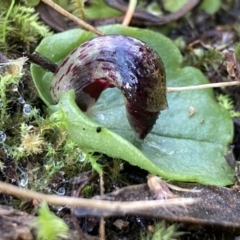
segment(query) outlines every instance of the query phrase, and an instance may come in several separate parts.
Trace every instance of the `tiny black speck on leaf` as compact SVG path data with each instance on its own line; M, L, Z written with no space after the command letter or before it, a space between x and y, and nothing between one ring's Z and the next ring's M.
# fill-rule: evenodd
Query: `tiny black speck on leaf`
M97 133L100 133L101 131L101 127L97 127L96 130Z

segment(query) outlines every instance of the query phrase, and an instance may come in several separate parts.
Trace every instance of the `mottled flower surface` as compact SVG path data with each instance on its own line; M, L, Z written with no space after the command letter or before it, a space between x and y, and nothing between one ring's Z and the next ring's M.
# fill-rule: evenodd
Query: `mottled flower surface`
M130 125L137 134L139 138L143 139L150 132L158 117L160 110L167 108L165 70L161 59L159 55L145 43L137 39L131 37L120 35L108 35L98 37L84 43L75 49L64 59L55 72L50 88L52 96L55 102L58 102L61 94L73 88L76 93L76 102L82 111L87 111L97 101L102 91L110 87L118 87L124 96L128 120Z

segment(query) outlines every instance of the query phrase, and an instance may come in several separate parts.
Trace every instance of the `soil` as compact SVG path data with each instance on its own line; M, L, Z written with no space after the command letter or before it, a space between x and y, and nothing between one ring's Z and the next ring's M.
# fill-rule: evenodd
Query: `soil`
M103 231L98 229L104 216L106 239L116 240L157 239L171 239L169 238L152 238L152 234L157 223L164 221L164 229L174 224L177 232L186 233L172 238L186 240L238 239L240 235L240 224L239 220L240 212L239 204L240 200L239 188L240 176L239 162L240 150L240 118L234 118L234 138L228 160L231 165L236 169L236 185L227 187L204 186L197 184L170 183L176 186L186 189L201 190L197 192L191 191L184 192L174 189L161 179L151 176L145 171L125 163L123 170L119 166L123 163L103 155L97 162L103 166L103 171L112 174L103 174L105 194L101 195L99 188L99 175L91 171L91 166L85 166L82 171L78 169L71 170L71 178L65 178L66 172L56 171L49 180L47 187L36 186L36 178L44 172L43 152L36 156L32 155L26 156L18 162L6 151L7 147L3 144L0 153L0 160L5 164L0 173L0 181L21 187L21 182L24 178L24 172L32 172L28 177L29 187L47 193L47 188L59 195L73 196L124 202L131 201L185 198L194 198L198 201L193 205L172 206L138 210L132 209L126 213L116 210L106 211L83 208L74 208L67 206L56 207L50 204L50 209L70 226L70 234L66 239L100 239L98 235L103 235ZM173 40L181 37L186 47L181 48L184 59L184 64L199 67L211 82L221 82L228 81L233 79L226 70L225 66L214 59L210 61L207 55L205 59L199 59L193 53L194 48L200 47L207 53L206 45L221 47L227 44L234 46L239 40L239 24L240 4L239 0L223 1L220 10L213 15L206 13L198 7L192 9L186 14L177 20L166 23L168 27L166 35ZM37 217L38 200L28 200L0 192L0 240L19 240L36 239L36 230L30 227L32 220ZM19 136L19 127L14 127L18 122L17 118L20 114L22 105L17 101L20 95L27 101L40 110L40 116L45 117L46 113L44 104L38 97L29 72L29 63L25 67L25 73L17 92L8 92L8 98L15 99L8 109L9 121L8 127L5 132L8 137ZM36 8L44 22L56 32L64 31L76 27L74 23L64 18L42 2ZM222 93L230 95L234 102L234 110L240 111L239 88L235 86L227 88L215 90L216 94ZM138 17L134 18L132 25L144 28L149 27L154 29L157 25L148 19L142 20ZM94 19L89 22L96 26L119 21L119 17L108 19ZM20 52L32 52L24 46L14 49ZM30 119L24 121L32 124ZM31 46L31 51L37 46Z

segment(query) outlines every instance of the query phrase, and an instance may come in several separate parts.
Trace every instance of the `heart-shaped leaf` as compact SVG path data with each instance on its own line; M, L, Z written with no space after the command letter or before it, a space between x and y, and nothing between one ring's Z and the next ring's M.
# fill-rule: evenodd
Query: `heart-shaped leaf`
M114 157L119 157L151 172L172 180L185 181L191 181L208 184L227 185L232 183L234 172L226 161L224 155L226 154L233 135L233 125L228 112L218 105L211 89L181 92L168 94L169 109L162 112L153 130L144 141L137 140L127 121L122 97L118 89L107 89L90 112L89 116L93 121L84 115L77 107L73 100L73 94L69 93L64 95L55 109L54 117L61 116L70 137L80 144L78 145L87 150L102 152ZM159 53L164 63L166 70L168 86L180 86L206 84L208 81L198 69L190 67L181 68L182 56L173 43L167 38L160 34L151 31L114 25L101 28L106 34L121 34L134 37L146 42ZM76 29L64 33L53 35L44 39L36 50L54 62L59 62L73 49L85 41L91 39L94 35L82 30ZM31 68L33 79L41 97L48 106L53 104L49 90L52 74L32 64ZM195 109L196 113L190 117L189 108ZM96 130L98 126L102 126L101 135Z

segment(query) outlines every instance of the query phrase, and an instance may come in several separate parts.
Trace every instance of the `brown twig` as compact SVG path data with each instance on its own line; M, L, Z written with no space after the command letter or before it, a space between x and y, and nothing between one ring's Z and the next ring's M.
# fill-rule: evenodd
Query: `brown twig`
M73 182L71 182L75 185L80 185L77 190L73 191L72 196L75 197L79 197L80 195L80 194L86 185L91 183L91 181L98 175L95 173L92 174L89 170L89 172L85 172L81 173L78 177L74 178ZM84 234L78 222L78 220L74 212L76 208L75 207L71 207L71 218L72 222L74 225L76 230L77 230L79 237L79 239L83 239L84 240Z
M164 207L176 205L185 205L197 203L197 199L189 198L180 198L164 200L135 201L125 202L110 201L91 199L78 198L62 196L54 195L48 195L40 193L26 189L20 188L10 184L6 183L0 181L0 191L8 194L29 199L34 199L43 200L53 205L65 205L86 208L91 208L98 209L102 211L110 211L119 213L124 214L130 212L134 210L139 211L145 210L156 207Z
M100 240L104 240L106 239L105 224L105 220L103 216L100 219L99 231L100 239ZM100 179L99 183L100 189L100 193L101 197L103 196L104 192L104 183L102 171L99 175Z
M229 63L233 62L234 66L231 67L234 68L236 81L215 83L205 84L191 86L177 87L167 87L166 90L167 93L183 91L196 90L211 88L216 88L223 87L240 85L239 77L240 75L240 65L234 56L232 52L228 52L228 55L225 55ZM26 55L29 59L32 62L40 66L46 70L50 71L54 73L57 67L57 65L41 55L42 54L37 53L37 52L33 54L26 54L28 53L23 54L14 50L9 51L11 52L20 55Z
M69 13L69 12L62 8L61 7L50 0L41 0L45 3L69 19L73 21L85 29L90 31L100 36L104 35L104 34L89 24L82 20Z
M156 25L163 25L170 22L177 20L183 16L189 11L195 7L200 1L201 0L189 0L183 7L176 12L160 17L158 17L144 10L138 9L136 9L133 15L133 23L138 22L145 26ZM127 6L125 1L123 0L105 0L106 3L110 6L117 9L118 10L125 13L127 10ZM138 21L141 20L140 22Z
M231 82L224 82L216 83L204 84L192 86L180 87L168 87L166 88L166 92L171 93L171 92L175 92L191 90L197 90L209 88L216 88L230 86L240 85L240 81L233 81Z
M134 14L135 9L137 4L137 0L130 0L129 5L124 18L123 21L122 25L124 26L128 26L129 25Z

